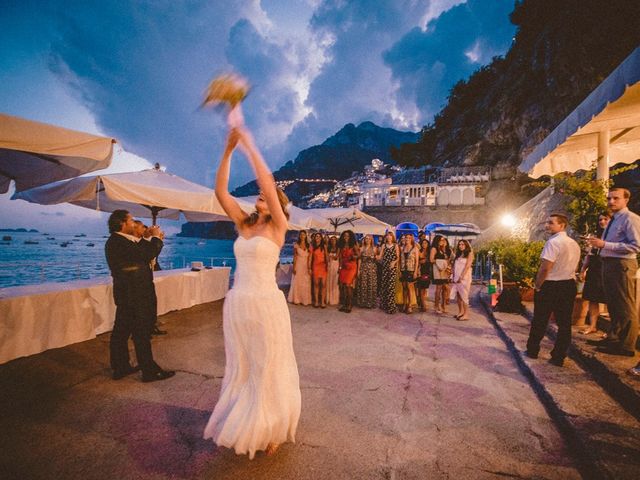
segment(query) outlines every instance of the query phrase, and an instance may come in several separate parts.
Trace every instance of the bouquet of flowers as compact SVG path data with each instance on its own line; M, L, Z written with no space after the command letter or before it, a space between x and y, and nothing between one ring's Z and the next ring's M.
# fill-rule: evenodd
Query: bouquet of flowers
M250 84L242 77L232 73L218 76L210 83L205 93L205 97L202 106L215 106L228 104L231 110L241 103L247 95L250 89Z

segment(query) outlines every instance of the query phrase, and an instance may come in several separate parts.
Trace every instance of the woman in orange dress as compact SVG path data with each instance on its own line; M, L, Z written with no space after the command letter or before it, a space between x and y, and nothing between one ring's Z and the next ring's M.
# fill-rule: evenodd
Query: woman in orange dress
M311 254L309 258L313 287L313 307L326 308L326 289L328 258L324 235L319 233L315 233L312 238Z
M350 230L345 230L340 236L338 244L339 250L339 281L341 293L341 297L342 305L339 310L349 314L352 310L353 298L353 293L357 272L357 261L359 256L359 252L354 233Z

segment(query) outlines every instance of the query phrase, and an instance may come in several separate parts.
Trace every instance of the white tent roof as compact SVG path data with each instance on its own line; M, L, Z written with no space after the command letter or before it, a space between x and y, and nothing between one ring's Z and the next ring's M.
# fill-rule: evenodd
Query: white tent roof
M108 167L111 162L115 140L29 120L0 113L0 193L7 193L11 179L15 181L16 192L53 182L78 176L83 174Z
M598 156L598 132L609 130L610 134L609 152L611 164L624 163L632 163L640 158L640 47L638 47L567 117L554 130L520 165L519 169L534 178L566 171L573 172L581 169L588 170L593 168Z

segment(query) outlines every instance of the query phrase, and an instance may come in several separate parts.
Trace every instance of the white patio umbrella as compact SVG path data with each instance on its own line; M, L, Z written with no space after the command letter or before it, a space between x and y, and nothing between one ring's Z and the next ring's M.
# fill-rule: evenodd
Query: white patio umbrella
M313 228L336 232L340 232L348 229L353 231L354 233L363 234L384 235L388 231L395 231L394 227L374 217L363 212L355 207L349 208L323 208L304 210L304 211L322 219L321 222L314 221L308 228Z
M213 190L161 170L157 164L155 168L141 171L82 177L46 185L15 193L11 199L21 199L34 203L47 205L65 203L69 203L91 209L110 212L119 209L128 210L133 216L152 218L154 225L157 218L178 220L182 217L191 222L229 221ZM309 222L308 216L300 213L304 210L291 206L291 217L288 225L292 229L306 229ZM255 209L255 197L236 198L242 209L248 213Z
M213 190L171 174L164 172L156 164L156 168L141 171L82 177L46 185L15 193L11 199L22 199L33 203L49 205L53 204L68 203L96 210L111 212L118 209L126 209L134 216L152 218L154 225L157 217L178 220L182 214L186 220L197 222L221 220L229 220L216 198Z
M106 168L111 164L115 139L93 135L0 113L0 194L8 191L11 180L15 181L15 188L17 192L53 182L78 176L90 172Z
M578 170L591 170L597 161L597 175L599 179L608 179L609 164L632 163L640 158L640 47L638 47L569 115L522 162L518 169L534 178L546 175L554 175L560 172L574 172Z

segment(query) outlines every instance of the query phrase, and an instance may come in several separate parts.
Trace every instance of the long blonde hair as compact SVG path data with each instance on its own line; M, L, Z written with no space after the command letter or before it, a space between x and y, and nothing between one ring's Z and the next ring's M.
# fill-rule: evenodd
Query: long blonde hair
M279 203L285 216L288 220L290 216L288 210L289 199L285 193L281 188L277 187L276 188ZM251 226L257 223L259 218L259 214L257 210L255 210L243 220L244 225ZM267 223L271 221L271 215L267 215L265 219Z

